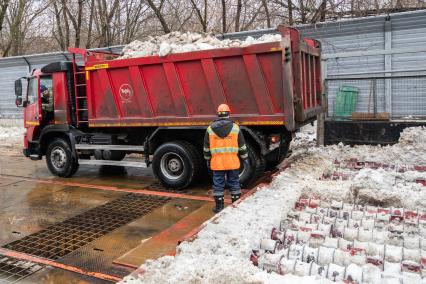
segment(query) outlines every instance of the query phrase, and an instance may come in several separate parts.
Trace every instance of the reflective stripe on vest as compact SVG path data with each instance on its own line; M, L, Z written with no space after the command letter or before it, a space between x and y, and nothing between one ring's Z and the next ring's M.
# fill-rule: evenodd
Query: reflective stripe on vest
M227 136L222 138L215 134L209 125L207 130L209 135L210 151L212 156L211 163L211 170L232 170L240 168L240 162L238 156L238 139L239 129L238 125L234 124L230 132Z

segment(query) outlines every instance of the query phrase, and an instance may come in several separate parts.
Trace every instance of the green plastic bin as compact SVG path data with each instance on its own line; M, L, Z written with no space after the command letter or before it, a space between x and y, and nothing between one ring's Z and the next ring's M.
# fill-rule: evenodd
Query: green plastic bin
M334 107L334 116L339 117L350 117L355 110L358 96L359 90L357 87L351 86L341 86L338 91L336 97L336 99Z

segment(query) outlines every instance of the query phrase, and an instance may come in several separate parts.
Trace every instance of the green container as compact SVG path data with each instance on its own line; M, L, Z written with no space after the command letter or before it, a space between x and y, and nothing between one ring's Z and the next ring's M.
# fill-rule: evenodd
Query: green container
M335 105L334 106L334 116L339 117L350 117L355 110L358 96L359 90L357 87L349 86L341 86L338 91L336 97Z

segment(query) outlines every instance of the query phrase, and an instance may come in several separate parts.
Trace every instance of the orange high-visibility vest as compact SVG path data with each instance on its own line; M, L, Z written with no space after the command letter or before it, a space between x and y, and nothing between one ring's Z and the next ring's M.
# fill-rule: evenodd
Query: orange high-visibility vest
M209 125L207 130L209 135L210 148L211 156L212 156L210 166L211 170L234 170L240 168L240 161L238 155L238 135L240 130L238 126L234 122L231 132L226 137L222 138L215 134Z

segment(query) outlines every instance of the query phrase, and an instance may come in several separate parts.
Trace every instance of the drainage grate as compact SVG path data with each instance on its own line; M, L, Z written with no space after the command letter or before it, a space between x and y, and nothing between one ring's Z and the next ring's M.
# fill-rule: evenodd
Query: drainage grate
M55 260L60 258L78 249L108 233L150 212L156 208L168 202L171 198L149 196L145 195L129 194L100 206L96 207L57 224L6 245L4 247L8 249L42 257Z
M41 265L27 261L22 261L14 258L4 257L0 256L0 284L6 284L15 283L43 268Z

